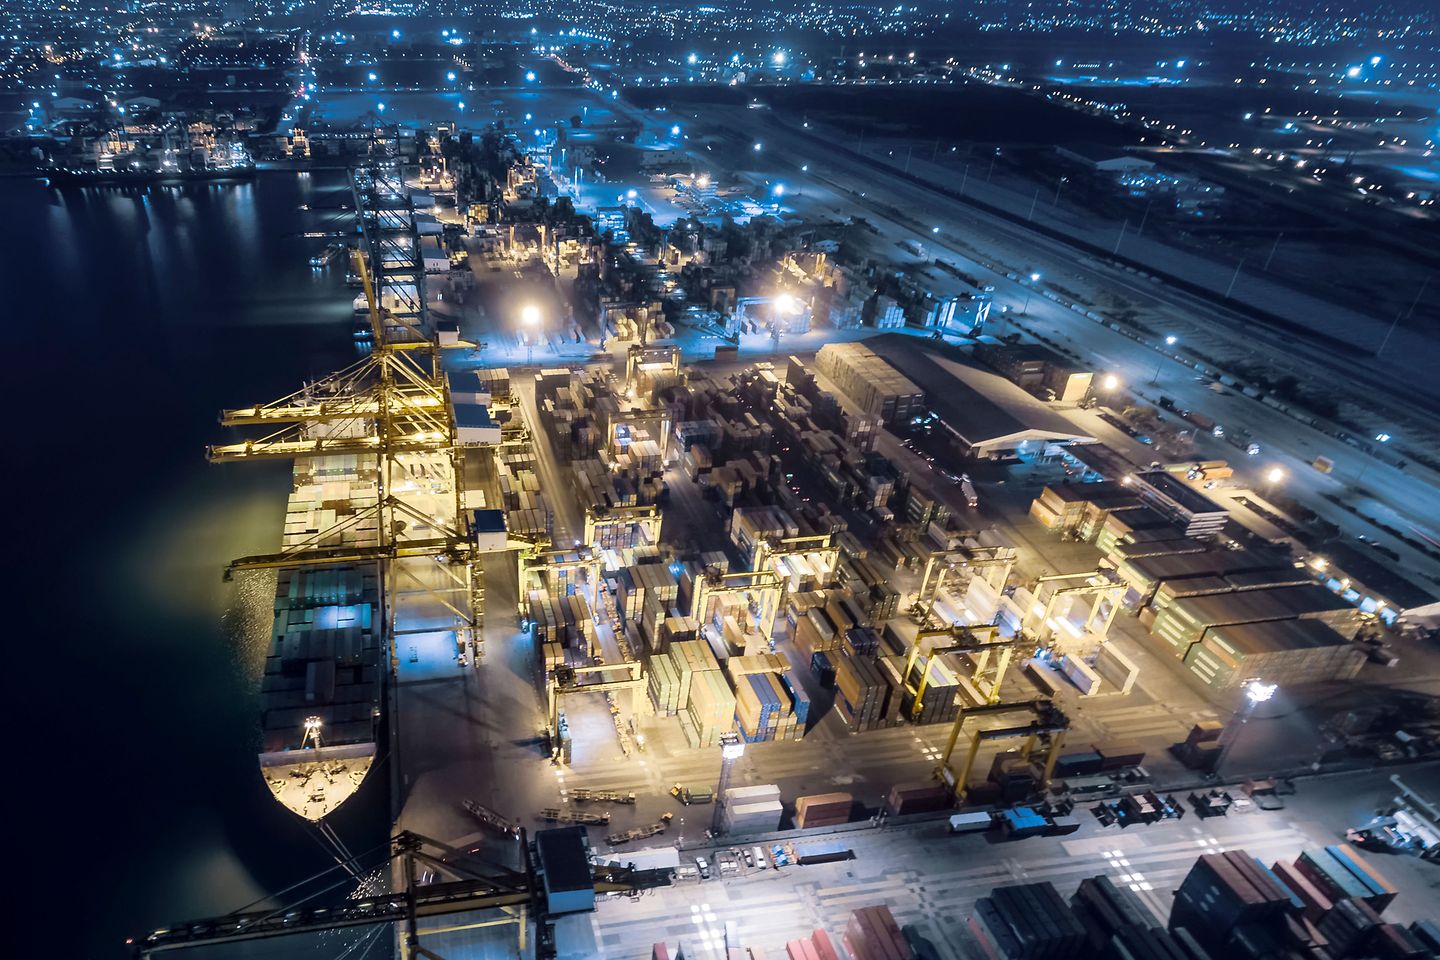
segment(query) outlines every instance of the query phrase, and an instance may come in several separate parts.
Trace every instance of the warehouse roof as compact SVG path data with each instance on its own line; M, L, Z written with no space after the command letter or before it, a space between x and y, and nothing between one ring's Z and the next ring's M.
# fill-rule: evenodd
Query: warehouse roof
M1277 621L1260 624L1255 623L1218 626L1209 631L1208 636L1224 644L1242 655L1260 654L1288 650L1300 650L1341 645L1347 643L1345 638L1324 621L1307 619Z
M1324 554L1328 561L1326 576L1347 577L1361 584L1401 610L1415 610L1440 603L1440 597L1400 575L1389 564L1382 562L1372 555L1358 550L1346 544L1326 545Z
M1137 480L1169 498L1190 514L1226 513L1225 508L1164 470L1150 470L1137 474Z
M1177 599L1172 607L1199 624L1235 624L1289 619L1311 614L1352 609L1344 600L1317 584L1268 589L1239 591Z
M972 447L1007 449L1026 441L1088 444L1097 442L1096 438L1082 432L1072 423L1052 410L1044 403L996 372L937 354L915 355L915 344L902 342L913 338L881 337L867 341L878 355L884 356L925 390L930 405L953 431Z
M1073 483L1063 482L1046 487L1049 492L1063 501L1072 503L1077 502L1092 503L1102 508L1110 510L1121 509L1140 505L1138 498L1130 488L1114 481L1103 481L1092 483Z
M1253 551L1207 550L1206 551L1134 557L1128 561L1130 568L1137 574L1151 581L1164 581L1193 576L1218 575L1227 576L1261 568L1270 568L1274 563L1274 558L1267 554Z

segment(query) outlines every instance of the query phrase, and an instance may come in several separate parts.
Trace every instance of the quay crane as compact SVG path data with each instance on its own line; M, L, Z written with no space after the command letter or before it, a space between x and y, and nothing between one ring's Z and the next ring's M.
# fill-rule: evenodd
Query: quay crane
M275 458L293 459L340 456L372 457L376 465L376 495L368 504L278 552L235 559L225 567L227 580L235 571L362 562L379 563L388 640L396 638L397 583L402 580L453 615L459 648L479 655L484 602L481 550L469 531L463 491L463 456L442 364L443 350L473 346L434 331L427 315L424 266L409 192L399 175L375 166L352 171L352 186L363 242L353 264L363 287L374 345L368 356L289 395L267 403L222 411L219 422L231 428L270 428L263 436L208 447L208 460L219 463Z
M257 910L246 907L226 915L183 922L126 940L132 955L141 960L174 951L248 941L399 923L405 925L399 938L402 958L424 957L433 960L445 959L421 941L426 936L496 924L492 918L440 929L420 928L420 919L483 911L505 911L500 923L516 922L523 951L530 921L537 927L536 956L545 960L556 957L553 926L534 846L524 830L520 831L521 864L519 869L501 865L418 834L406 832L288 888L279 895L298 898L271 909ZM594 893L634 895L672 883L670 870L641 870L596 865L590 868ZM332 874L342 870L372 875L390 872L406 879L404 892L369 895L359 888L347 899L314 904L319 894L299 895L306 887L319 886L322 893L336 888Z

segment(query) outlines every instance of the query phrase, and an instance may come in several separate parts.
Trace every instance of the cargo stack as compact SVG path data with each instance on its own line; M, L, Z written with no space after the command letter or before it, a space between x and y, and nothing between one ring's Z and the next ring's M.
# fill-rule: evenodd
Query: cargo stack
M1295 862L1294 868L1334 903L1346 898L1362 900L1379 915L1394 900L1397 891L1360 853L1347 843L1323 848L1304 851Z
M988 896L977 901L970 928L992 954L1011 960L1060 960L1081 955L1086 941L1086 931L1051 884L1047 882L994 888Z
M864 345L856 343L831 343L822 347L816 357L816 367L865 413L879 418L887 425L907 422L910 418L924 411L924 391Z
M799 829L834 826L847 823L854 805L853 795L846 793L830 793L797 798L795 805L795 827Z
M881 674L874 664L859 658L838 654L831 657L835 667L837 693L834 706L851 732L860 732L876 728L881 725L887 690Z
M838 649L841 644L841 636L823 609L817 606L806 610L797 616L794 633L795 646L802 655L809 656L817 652L830 652Z
M962 673L956 667L956 654L941 654L933 656L920 668L924 679L924 689L921 694L918 714L913 708L907 709L907 714L915 718L915 722L924 724L952 722L959 713L958 698Z
M726 791L723 801L722 822L725 832L737 835L772 833L778 831L783 811L779 788L775 785L761 785L757 786L733 788Z
M656 711L660 716L675 716L681 707L680 688L680 677L671 658L665 654L650 657L648 673L648 690Z
M1202 721L1192 726L1184 743L1176 744L1173 750L1177 757L1188 769L1210 771L1214 769L1219 757L1222 747L1220 740L1224 727L1219 721Z
M789 941L786 945L786 960L841 960L829 936L823 929L816 929L810 938Z
M948 809L953 805L951 791L944 784L932 782L899 784L892 787L885 807L892 816L899 816L911 814L935 812Z
M1229 851L1224 853L1203 855L1197 860L1176 893L1169 923L1170 929L1184 928L1210 949L1223 949L1227 932L1241 925L1270 920L1291 910L1303 910L1304 904L1273 873L1256 859L1242 851Z
M762 742L775 740L782 714L789 714L788 699L775 675L770 673L749 673L735 677L735 719L741 737L748 743Z
M719 665L709 644L705 641L690 640L672 643L668 656L675 668L675 672L679 680L678 703L682 710L689 702L691 684L695 675L705 671L719 671Z
M808 725L811 701L803 686L800 678L794 670L786 670L780 677L782 685L790 699L791 715L794 727L792 736L779 738L798 740L803 739Z
M861 907L853 911L842 940L853 960L912 960L913 954L887 906Z
M1145 753L1142 747L1136 742L1127 740L1110 740L1091 744L1091 750L1101 756L1101 772L1109 772L1138 766L1144 761Z
M1099 955L1112 938L1127 931L1140 930L1154 930L1159 926L1148 908L1128 886L1118 886L1108 877L1103 875L1082 880L1070 903L1073 914L1086 932L1086 939L1092 951Z
M723 736L735 730L736 699L720 670L709 670L692 674L686 711L689 726L682 724L692 747L708 747L719 746Z

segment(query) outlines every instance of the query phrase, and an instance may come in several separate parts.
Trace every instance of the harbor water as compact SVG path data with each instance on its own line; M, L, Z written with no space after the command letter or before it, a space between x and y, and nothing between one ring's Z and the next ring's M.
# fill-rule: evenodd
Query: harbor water
M41 916L21 921L19 956L122 957L125 937L187 918L231 911L334 863L315 830L272 800L257 770L259 679L268 638L274 578L254 574L222 582L226 559L279 549L290 462L217 466L205 463L203 445L223 438L217 410L280 396L355 359L344 259L318 272L308 260L331 239L303 236L349 228L344 173L263 173L250 183L53 189L36 180L0 180L0 265L9 351L5 379L14 454L9 459L9 606L19 614L9 633L9 779L21 856L11 862L13 879L37 892ZM388 770L378 770L330 823L353 850L384 837Z

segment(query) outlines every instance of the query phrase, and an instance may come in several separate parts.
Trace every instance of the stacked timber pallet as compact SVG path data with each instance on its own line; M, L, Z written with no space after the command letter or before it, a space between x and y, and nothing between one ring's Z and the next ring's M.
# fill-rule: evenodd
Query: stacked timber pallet
M1086 930L1069 910L1065 902L1050 883L1035 883L994 888L988 896L977 901L970 926L977 939L990 948L990 953L1012 960L1060 960L1081 955L1086 941Z
M839 653L830 655L835 668L837 693L835 706L842 719L853 733L881 727L888 688L880 672L873 662Z
M914 954L887 906L861 907L853 911L843 937L844 944L854 960L911 960Z
M855 800L850 793L832 793L799 797L795 803L795 825L797 829L833 826L848 823Z
M778 831L783 811L779 788L775 784L727 789L723 799L722 822L727 833L739 835L769 833Z
M822 347L816 357L817 368L867 414L878 417L887 425L905 422L923 411L925 399L922 389L864 345L856 343L831 343Z

